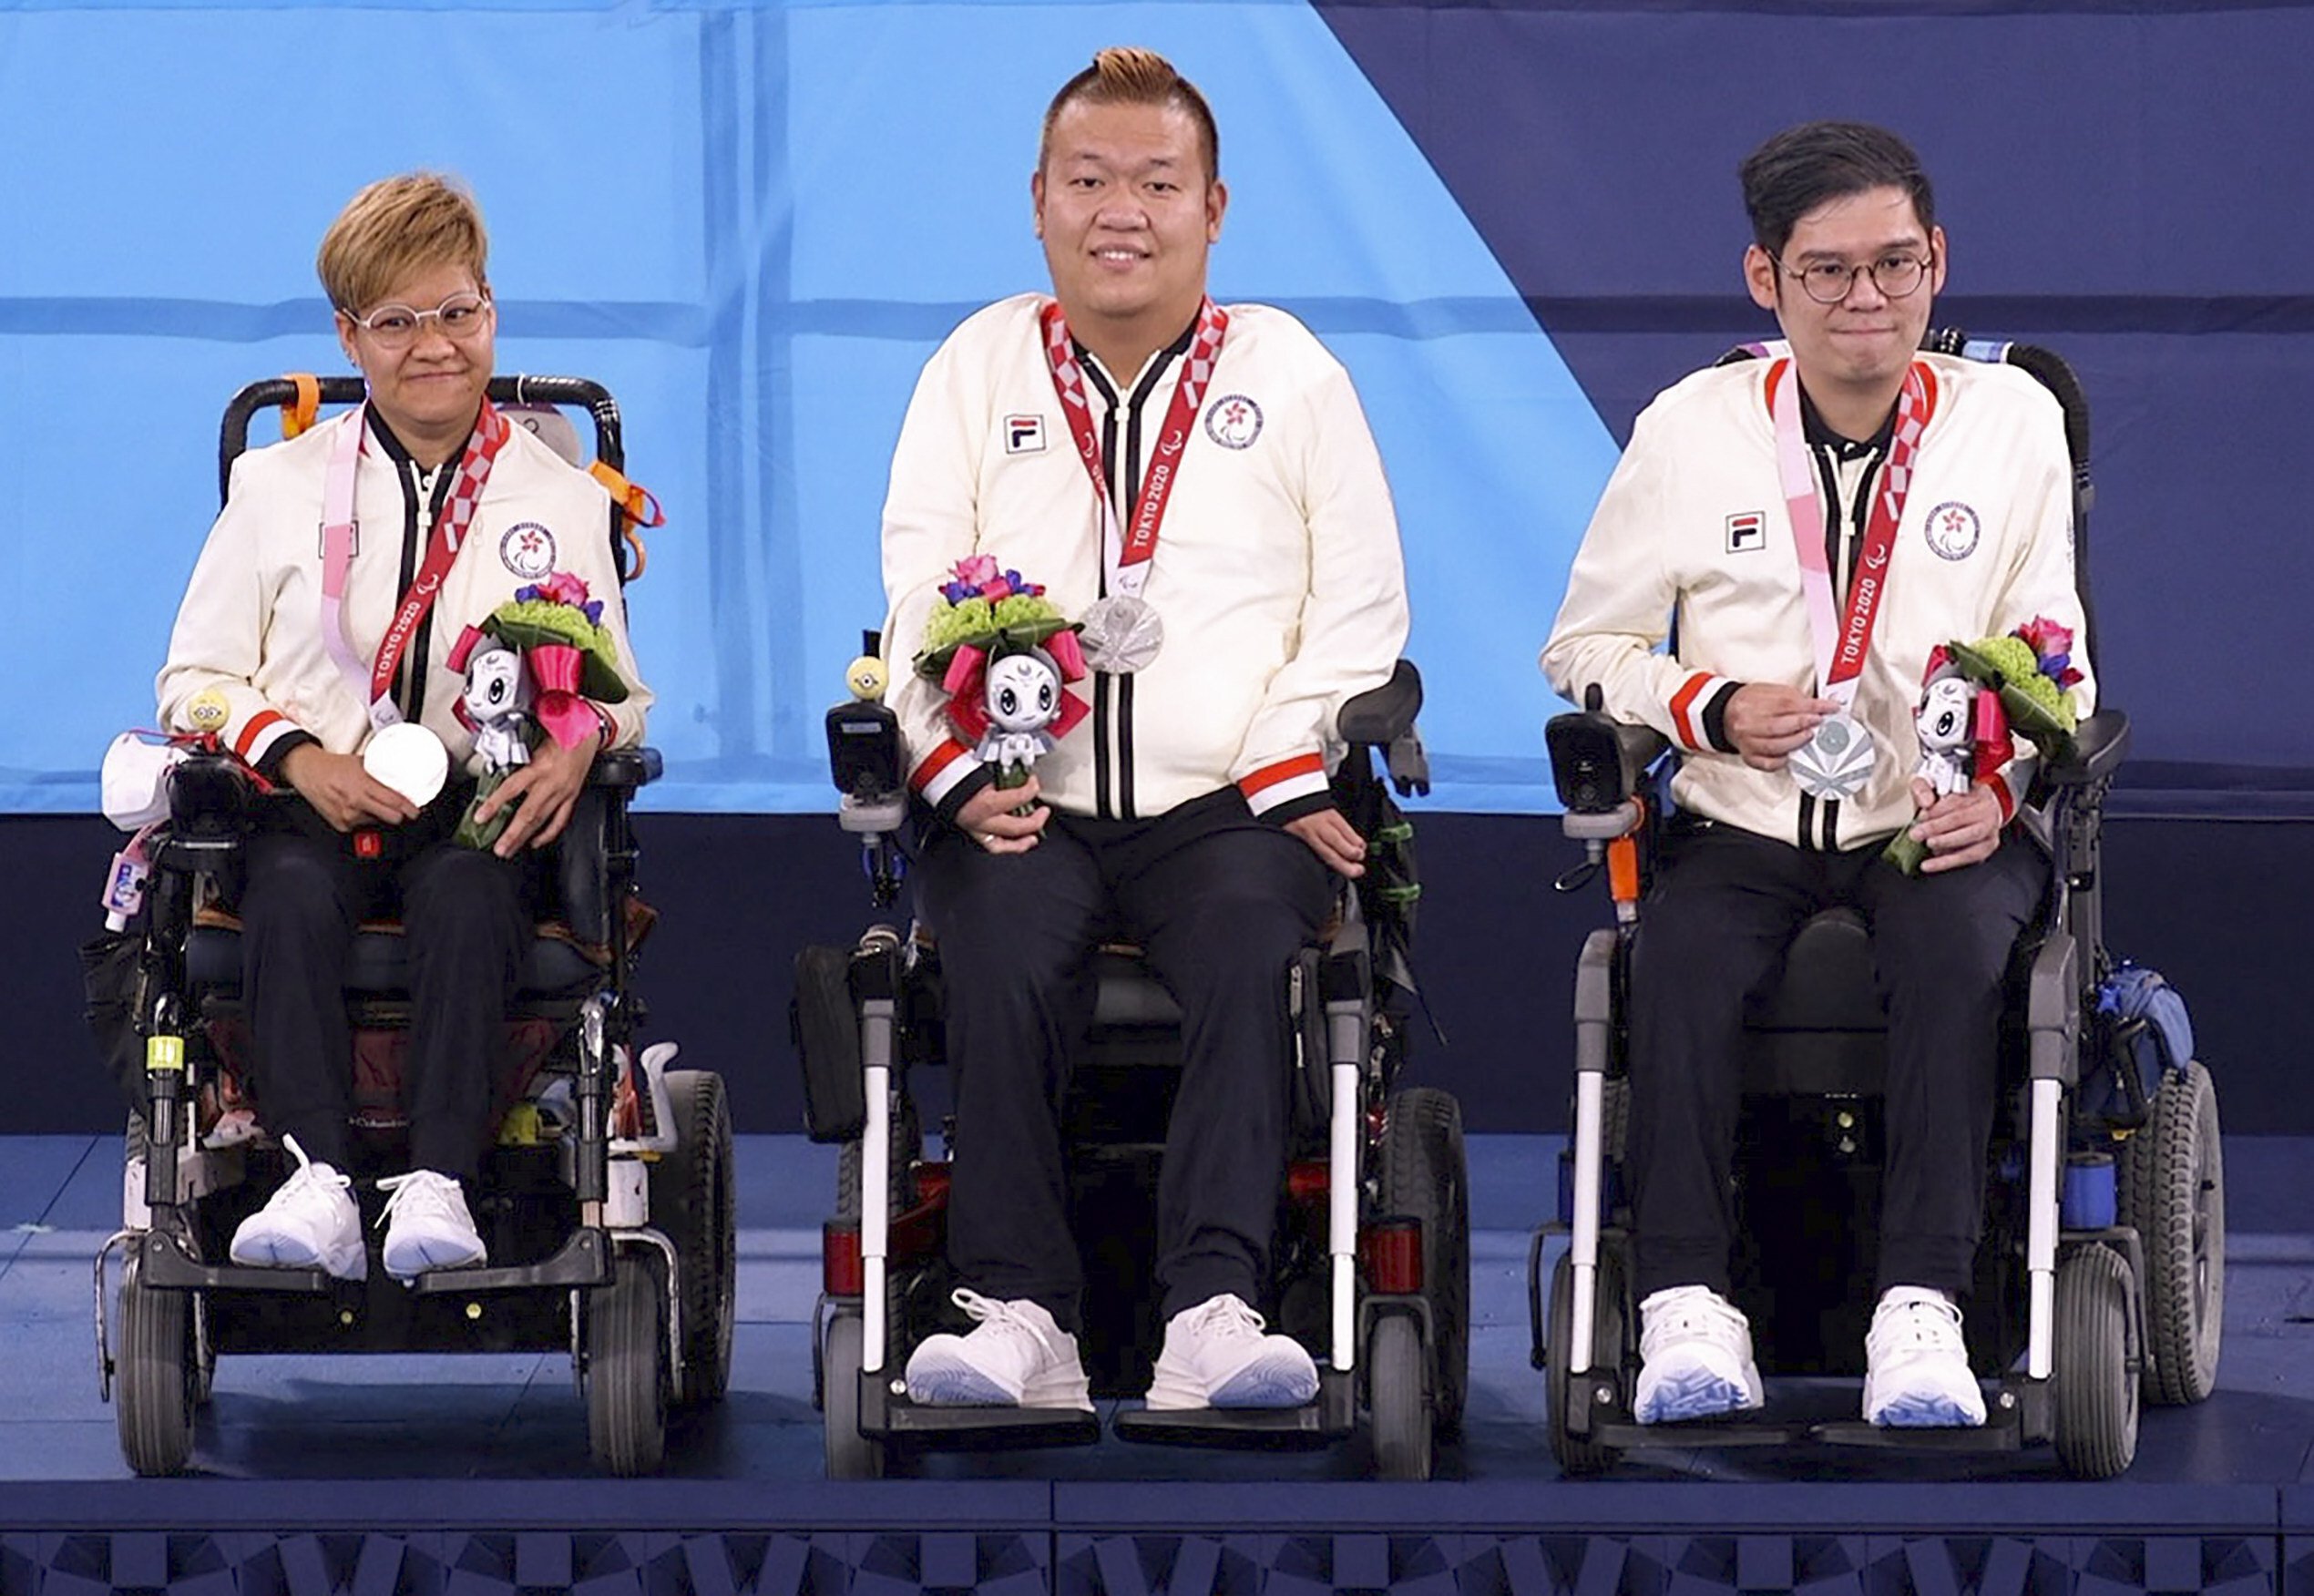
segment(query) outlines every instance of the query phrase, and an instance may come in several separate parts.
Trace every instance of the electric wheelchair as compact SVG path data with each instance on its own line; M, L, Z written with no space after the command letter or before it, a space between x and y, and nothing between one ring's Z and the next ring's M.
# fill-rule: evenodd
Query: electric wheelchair
M663 1456L670 1410L720 1402L728 1384L736 1262L731 1122L718 1075L670 1069L674 1045L638 1046L646 1008L631 988L639 946L653 916L637 895L630 801L661 768L655 750L611 752L598 758L566 833L550 851L540 924L524 956L494 1078L497 1131L472 1199L490 1263L395 1282L374 1265L366 1282L341 1282L318 1270L243 1267L226 1261L232 1233L280 1182L287 1165L249 1099L239 926L232 909L243 835L263 796L247 767L212 745L192 747L167 773L168 818L150 843L152 878L135 922L87 949L93 1022L130 1100L121 1226L96 1258L97 1355L126 1460L142 1476L183 1468L220 1353L568 1350L586 1405L590 1451L599 1466L620 1475L655 1470ZM410 1011L404 940L397 925L365 921L354 937L346 997L355 1038L353 1188L367 1233L382 1205L365 1162L387 1160L400 1128L400 1069ZM606 528L624 582L640 574L644 556L635 525L658 525L650 496L625 482L619 409L605 389L580 379L496 377L491 402L602 480L615 500ZM234 396L221 428L220 489L258 410L282 407L285 436L304 429L321 407L361 400L358 377L257 382ZM596 438L590 466L563 406L590 414ZM108 1261L118 1253L118 1292L108 1316Z
M1558 1216L1533 1233L1528 1273L1534 1365L1545 1372L1550 1446L1567 1475L1603 1470L1626 1448L1808 1443L2005 1453L2048 1441L2066 1473L2104 1478L2127 1469L2135 1453L2141 1402L2198 1402L2213 1388L2221 1334L2225 1233L2222 1153L2215 1094L2203 1064L2149 1047L2148 1020L2111 1012L2115 963L2103 939L2100 844L2103 801L2128 746L2126 717L2102 708L2081 723L2072 758L2043 761L2029 803L2043 825L2053 864L2048 900L2012 956L1982 1243L1965 1329L1972 1369L1998 1371L1983 1428L1877 1428L1859 1420L1798 1417L1773 1394L1766 1412L1643 1427L1631 1416L1639 1363L1622 1163L1629 1099L1624 1080L1631 946L1666 815L1647 774L1667 750L1664 738L1599 713L1595 699L1586 711L1554 718L1546 734L1567 836L1584 843L1589 859L1560 881L1566 891L1607 867L1615 923L1588 936L1576 966L1573 1141L1561 1158ZM1871 1308L1882 1152L1879 1096L1887 1021L1863 922L1850 910L1831 909L1800 927L1781 972L1746 1007L1733 1297L1751 1321L1763 1375L1858 1376ZM2021 366L2061 399L2073 469L2076 579L2087 614L2087 404L2070 369L2050 352L1941 332L1925 341L1930 350Z
M1315 1400L1292 1410L1118 1411L1114 1429L1133 1441L1268 1448L1321 1447L1353 1436L1364 1413L1374 1470L1386 1478L1428 1478L1438 1438L1459 1430L1467 1386L1469 1313L1468 1190L1459 1103L1446 1091L1398 1086L1414 992L1407 957L1418 893L1408 827L1373 762L1380 751L1398 794L1428 792L1428 767L1414 726L1419 675L1402 660L1391 682L1346 705L1338 725L1350 752L1334 780L1335 801L1369 843L1367 875L1341 894L1336 925L1282 974L1296 1029L1295 1137L1274 1248L1275 1327L1309 1346L1321 1373ZM797 960L795 1028L814 1139L842 1143L835 1213L823 1230L823 1293L816 1309L814 1384L830 1478L875 1478L918 1449L1093 1443L1100 1418L1071 1409L916 1406L898 1374L921 1337L944 1327L950 1282L945 1258L948 1163L926 1156L910 1069L941 1060L938 949L927 930L874 925L854 947L806 948ZM1162 1328L1148 1282L1154 1248L1156 1174L1179 1051L1180 1008L1131 946L1098 950L1093 1024L1073 1063L1064 1120L1072 1221L1087 1273L1080 1349L1096 1398L1140 1396ZM843 825L862 836L879 908L896 900L906 863L897 841L907 810L896 722L879 701L853 701L827 713Z

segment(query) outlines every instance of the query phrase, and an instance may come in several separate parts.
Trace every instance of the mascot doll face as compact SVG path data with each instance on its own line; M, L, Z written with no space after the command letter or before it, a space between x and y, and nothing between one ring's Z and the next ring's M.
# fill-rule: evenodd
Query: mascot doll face
M1971 707L1975 689L1963 676L1950 676L1932 682L1924 691L1923 701L1916 717L1916 728L1924 751L1944 752L1959 748L1971 742Z
M991 723L1004 732L1027 732L1041 730L1057 716L1060 701L1060 682L1056 669L1039 654L1017 651L996 660L987 668L985 702Z
M515 650L502 646L486 646L474 653L468 660L463 703L477 724L489 724L527 707L529 697L521 655Z

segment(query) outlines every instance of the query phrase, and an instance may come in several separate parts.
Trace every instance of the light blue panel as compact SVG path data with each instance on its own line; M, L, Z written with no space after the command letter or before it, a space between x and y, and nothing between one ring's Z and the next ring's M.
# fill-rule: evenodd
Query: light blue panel
M42 223L0 259L0 296L138 297L260 303L314 296L313 254L327 223L363 182L419 166L454 171L472 183L493 230L493 276L511 295L616 301L696 300L701 290L696 17L686 14L464 11L456 15L328 5L279 10L75 9L0 15L0 189L8 215Z
M1171 55L1214 100L1233 203L1213 270L1217 297L1281 302L1306 321L1354 372L1390 469L1404 527L1442 806L1520 808L1543 801L1535 726L1551 707L1531 663L1575 539L1613 455L1607 434L1426 161L1316 15L1298 3L616 5L501 3L481 10L415 0L396 8L35 5L0 12L0 134L17 155L0 177L12 215L40 219L0 260L0 446L46 472L26 503L17 581L0 596L0 670L32 712L0 722L0 809L86 808L95 752L118 726L143 721L175 598L212 510L216 413L241 382L291 368L342 369L310 267L318 235L353 188L380 173L432 164L468 177L492 221L503 370L566 371L606 382L625 409L631 467L670 512L631 606L644 666L661 699L651 733L671 763L655 806L703 810L824 808L819 718L880 598L874 536L893 439L921 361L974 305L1046 281L1027 197L1041 110L1056 87L1107 43L1142 42Z

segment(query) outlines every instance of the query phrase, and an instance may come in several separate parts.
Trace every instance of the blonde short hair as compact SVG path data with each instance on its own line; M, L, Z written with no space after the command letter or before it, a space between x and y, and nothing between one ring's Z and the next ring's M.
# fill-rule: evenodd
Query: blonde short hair
M1051 100L1042 122L1038 167L1041 171L1049 159L1051 138L1058 117L1068 105L1080 100L1089 104L1170 106L1189 115L1202 140L1207 182L1218 178L1218 133L1213 115L1203 94L1160 55L1144 47L1107 47L1097 53L1091 65L1069 80Z
M334 309L357 317L414 273L449 264L469 270L478 287L486 289L486 234L477 204L462 183L435 172L419 171L374 181L357 193L327 230L317 254L317 273Z

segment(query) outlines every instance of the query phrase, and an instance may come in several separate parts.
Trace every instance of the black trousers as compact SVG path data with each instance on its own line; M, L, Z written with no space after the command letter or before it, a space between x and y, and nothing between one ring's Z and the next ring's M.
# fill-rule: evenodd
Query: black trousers
M447 840L471 788L455 787L416 820L387 835L387 856L365 861L301 800L288 800L271 811L247 842L241 896L244 998L251 1017L258 1102L271 1131L295 1135L309 1157L343 1169L349 1149L353 1043L343 990L353 936L361 919L398 912L405 930L413 1008L405 1082L412 1165L471 1181L485 1150L494 1073L503 1045L503 1024L530 929L528 858L510 861Z
M1910 879L1879 859L1878 846L1840 854L1811 853L1723 824L1680 839L1643 906L1633 953L1631 999L1631 1172L1633 1182L1636 1295L1694 1283L1727 1294L1733 1229L1731 1172L1740 1100L1740 1036L1745 1000L1776 974L1797 928L1817 910L1846 904L1865 917L1889 1019L1885 1110L1887 1152L1878 1288L1911 1284L1966 1294L1981 1230L1986 1151L1996 1100L1998 1028L2011 951L2047 886L2049 864L2037 845L2012 832L1984 863Z
M1166 1317L1224 1292L1259 1302L1288 1150L1291 1078L1285 975L1295 952L1314 939L1332 904L1331 874L1298 837L1252 816L1235 789L1224 790L1144 822L1096 821L1053 813L1035 849L999 856L947 827L928 828L916 878L940 946L947 1055L955 1069L957 1142L949 1209L949 1260L964 1284L995 1298L1031 1298L1073 1328L1083 1274L1070 1230L1060 1120L1073 1052L1090 1024L1093 994L1090 957L1103 939L1135 939L1184 1013L1183 1066L1171 1117L1159 1188L1157 1280Z

